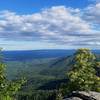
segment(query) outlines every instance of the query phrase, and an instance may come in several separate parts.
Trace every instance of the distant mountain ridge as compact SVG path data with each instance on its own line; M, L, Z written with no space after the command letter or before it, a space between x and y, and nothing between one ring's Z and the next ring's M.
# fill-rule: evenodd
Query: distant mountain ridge
M61 57L65 57L73 54L76 50L72 50L60 49L53 49L55 50L52 49L48 50L50 49L46 50L29 50L23 51L25 50L15 51L2 51L2 53L4 57L5 60L8 61L24 61L41 58L52 58ZM96 54L100 54L100 50L94 50L92 51Z

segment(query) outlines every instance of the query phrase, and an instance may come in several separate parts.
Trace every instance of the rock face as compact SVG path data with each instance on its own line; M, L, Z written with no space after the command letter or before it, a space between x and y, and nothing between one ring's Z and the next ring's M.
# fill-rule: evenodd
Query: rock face
M83 100L77 97L72 97L70 98L63 99L66 100Z
M68 97L63 99L64 100L100 100L100 93L91 91L90 92L78 91L73 91L70 95L66 96Z

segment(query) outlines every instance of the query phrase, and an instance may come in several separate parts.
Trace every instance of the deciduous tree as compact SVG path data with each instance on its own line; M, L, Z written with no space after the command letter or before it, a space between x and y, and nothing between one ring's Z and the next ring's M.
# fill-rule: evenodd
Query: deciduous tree
M19 80L20 81L12 82L12 81L9 81L7 80L6 75L5 75L6 65L3 63L3 61L0 59L0 100L14 100L14 95L18 92L19 89L21 88L21 85L25 82L24 79L23 80ZM1 58L1 57L0 57Z

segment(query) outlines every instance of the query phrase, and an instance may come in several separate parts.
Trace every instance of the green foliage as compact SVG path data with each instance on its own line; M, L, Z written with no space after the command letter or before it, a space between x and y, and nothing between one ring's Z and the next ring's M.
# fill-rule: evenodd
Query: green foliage
M0 64L0 100L14 100L13 96L14 96L21 87L21 85L26 81L23 80L15 82L11 82L6 79L5 72L6 67L4 63L3 63L1 59Z
M31 61L23 61L25 62L19 61L12 61L6 62L7 64L7 71L6 69L7 77L8 79L12 80L16 78L25 77L27 81L27 84L24 85L26 85L24 89L21 91L28 91L26 92L33 91L35 89L39 88L39 87L44 85L45 84L50 82L54 80L65 79L66 77L65 72L66 74L66 69L68 69L71 67L68 67L68 65L70 61L70 57L65 57L67 58L62 59L64 58L50 58L42 59L44 58L40 59L34 59Z
M97 66L96 62L97 63L95 59L96 59L94 55L89 49L79 49L75 54L75 56L73 60L74 64L73 65L73 69L67 74L69 81L68 85L67 86L67 92L78 90L83 91L88 91L92 90L95 91L99 91L100 93L100 77L97 76L96 73L95 67Z
M63 100L63 98L62 94L60 90L58 90L58 92L56 94L56 100Z
M36 90L30 93L19 93L19 95L17 99L18 100L56 100L56 91L54 90L44 90L46 91L42 90Z

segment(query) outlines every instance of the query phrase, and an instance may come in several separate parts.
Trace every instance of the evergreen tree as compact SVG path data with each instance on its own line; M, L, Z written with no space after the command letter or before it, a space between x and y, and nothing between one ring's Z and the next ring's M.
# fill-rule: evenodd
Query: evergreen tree
M75 54L75 56L73 60L73 64L74 62L72 70L68 72L70 73L67 74L68 80L69 78L69 83L67 85L67 92L75 91L79 90L80 91L89 91L93 90L91 91L96 91L100 92L100 77L97 76L96 73L95 67L97 67L97 64L95 55L93 54L92 53L89 49L79 49Z

